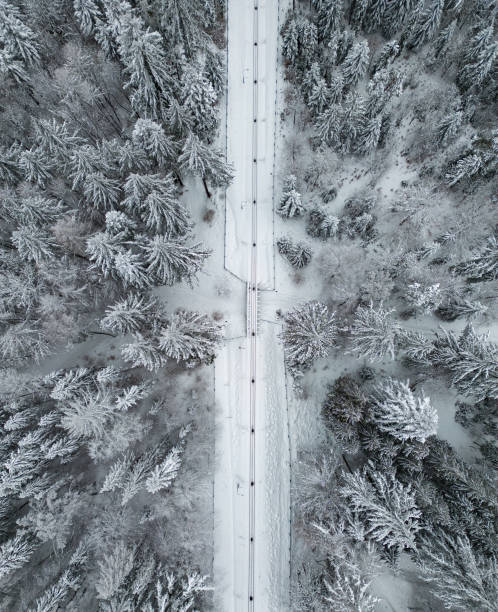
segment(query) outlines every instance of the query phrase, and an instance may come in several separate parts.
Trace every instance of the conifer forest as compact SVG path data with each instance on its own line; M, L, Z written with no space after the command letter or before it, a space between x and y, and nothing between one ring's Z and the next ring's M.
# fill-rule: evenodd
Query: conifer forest
M0 0L0 612L498 612L498 6L495 0Z

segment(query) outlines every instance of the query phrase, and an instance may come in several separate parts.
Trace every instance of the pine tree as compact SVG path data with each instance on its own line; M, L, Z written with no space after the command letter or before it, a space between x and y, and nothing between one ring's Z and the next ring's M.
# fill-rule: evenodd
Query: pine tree
M433 39L440 25L444 6L445 0L434 0L431 6L420 15L415 21L408 39L408 47L415 48Z
M384 44L384 45L381 49L379 54L374 63L372 68L371 73L374 74L378 71L388 68L392 63L399 55L400 51L400 47L398 42L396 40L392 40Z
M347 153L353 149L362 129L365 124L365 117L366 111L364 99L356 93L350 92L346 96L343 106L343 110L341 118L342 123L339 136L340 142L340 148Z
M190 123L195 134L204 139L208 139L213 133L217 125L217 112L216 105L217 97L213 87L210 82L206 79L198 67L193 68L185 71L181 96L184 108L190 116Z
M334 313L329 313L327 306L315 301L310 301L287 313L284 318L284 327L281 337L283 341L286 359L292 369L301 370L309 368L316 359L326 357L334 343L337 332Z
M87 37L91 36L94 32L95 28L95 24L99 21L101 21L103 16L96 1L94 0L73 0L73 4L75 16L78 22L83 35Z
M374 612L379 600L370 594L369 590L371 582L364 574L358 565L347 562L342 566L335 566L333 569L333 581L329 578L324 578L325 592L322 597L324 602L328 605L330 610L336 610L366 612Z
M498 346L489 340L488 336L476 334L471 323L469 323L458 338L451 332L443 330L435 335L434 350L431 357L434 364L450 371L452 375L452 383L460 393L476 397L478 401L488 398L498 398Z
M174 79L169 68L168 56L163 46L161 35L157 32L152 32L145 27L141 19L126 11L120 19L117 41L120 57L125 67L125 71L128 77L125 87L132 90L130 101L137 113L144 113L150 115L154 120L165 116L164 102L173 94L175 86Z
M330 101L335 105L340 103L343 97L344 87L344 79L343 75L341 71L334 71L330 79L330 84L328 89L329 93Z
M82 144L82 140L76 133L70 134L66 122L59 123L54 119L50 120L38 120L34 123L36 142L40 148L58 160L64 162L68 161L74 148Z
M15 325L10 325L0 337L0 354L5 361L19 362L25 359L33 359L37 361L49 354L50 350L46 339L44 335L39 329L30 326L26 323L22 323Z
M181 44L188 56L192 56L196 48L202 41L202 26L206 25L206 19L211 11L207 12L210 6L210 2L204 2L197 0L161 0L159 3L158 13L161 19L161 26L169 39L170 36L173 44Z
M27 67L37 63L40 60L39 51L40 46L35 33L21 21L21 12L12 4L4 0L0 0L0 41L3 45L5 50L14 57L20 58Z
M382 21L382 28L388 37L398 32L409 18L416 7L416 0L399 0L395 2L388 2L385 8Z
M389 378L376 386L374 392L374 404L372 410L372 419L375 425L382 431L402 441L413 440L424 442L430 435L435 435L437 431L438 419L437 411L431 406L429 398L423 395L415 396L410 389L409 382L405 383Z
M480 86L491 72L498 54L498 41L494 41L479 53L475 60L467 63L463 66L458 75L458 81L462 88L467 89Z
M384 15L388 7L388 0L371 0L368 9L366 13L366 20L367 30L371 32L377 29L382 24Z
M389 549L406 550L414 550L416 546L416 535L420 528L419 521L421 514L415 503L415 497L410 485L406 486L396 479L395 475L389 471L382 473L375 470L371 464L360 472L355 472L351 474L344 473L344 483L339 492L349 503L352 510L359 513L362 520L366 526L366 536L376 541Z
M18 164L21 171L27 181L37 184L41 188L45 187L46 183L53 177L53 165L50 159L45 155L41 149L34 147L33 148L24 150L19 154Z
M178 152L175 144L166 134L163 128L160 124L148 119L138 119L135 124L132 134L132 142L135 147L145 152L149 158L153 161L160 167L165 167L177 156Z
M233 172L231 166L223 161L221 152L206 144L193 134L190 134L185 142L180 156L178 160L181 169L199 176L203 181L207 197L212 197L205 181L209 180L216 187L223 187L228 185L233 177Z
M339 140L339 133L341 128L344 111L340 104L332 104L315 120L315 128L322 143L331 146L337 144Z
M217 96L217 97L221 94L225 87L225 66L223 54L208 48L206 51L206 59L204 69L204 73L206 78L210 83Z
M28 533L19 531L14 537L0 545L0 578L3 578L18 569L24 566L30 559L35 551L36 547Z
M378 114L377 116L367 120L364 127L359 134L355 148L361 154L366 154L376 149L379 142L382 124L382 115Z
M483 160L481 156L476 154L471 154L457 161L453 168L450 169L445 175L446 184L451 187L464 179L473 177L481 171L483 167Z
M126 196L122 204L131 212L138 214L144 222L148 230L159 232L163 231L170 236L186 235L190 228L190 219L187 212L178 200L178 192L172 176L149 175L129 174L124 187Z
M388 355L394 359L398 344L399 327L391 318L391 311L385 310L381 304L376 309L371 302L368 307L360 306L357 310L350 331L352 337L352 350L360 357L365 357L374 361L382 359Z
M498 278L498 238L494 236L489 236L483 247L475 250L471 258L468 260L458 264L453 268L456 273L474 280L493 280Z
M457 294L449 298L438 307L436 314L445 321L453 321L461 317L466 317L467 319L471 319L483 314L487 311L487 307L480 302L465 298Z
M309 212L308 221L306 227L306 231L310 236L320 238L325 241L327 238L336 236L339 226L339 219L327 212L327 211L323 206L317 205Z
M16 83L20 85L29 82L29 77L24 67L23 63L19 60L15 59L15 56L6 49L0 49L0 73L3 81L10 78Z
M309 97L308 106L310 110L313 115L318 115L322 113L328 103L329 97L329 91L325 79L321 78L320 79L313 88L311 93Z
M442 29L437 37L434 41L433 45L434 51L434 56L436 59L440 58L444 59L447 54L456 31L457 21L455 18L446 28Z
M121 352L123 359L134 367L143 367L151 371L157 370L166 364L167 358L154 342L141 334L138 333L134 336L135 342L127 344L122 347Z
M318 62L313 62L308 71L304 74L301 85L301 89L303 93L304 99L308 102L314 88L319 83L322 78L321 74L320 65Z
M463 111L459 110L456 110L445 116L436 127L438 141L444 146L457 136L463 123L464 115Z
M114 333L125 334L139 331L147 326L148 321L156 307L155 302L142 296L133 294L107 308L106 313L100 323L101 328Z
M115 272L115 258L123 251L124 241L124 237L120 234L116 235L112 235L106 232L99 232L88 238L86 245L86 251L90 259L93 263L93 267L99 269L105 278L113 276Z
M154 276L159 284L171 285L185 279L191 285L211 252L202 247L202 243L188 245L183 241L164 236L157 235L147 241L143 248L148 273Z
M498 598L498 564L495 554L488 558L473 549L467 537L463 534L448 534L439 529L421 538L417 559L424 579L431 584L437 596L448 609L463 612L470 610L481 610L485 612L494 612Z
M367 12L370 0L354 0L351 4L350 19L350 23L354 30L357 31L362 29Z
M154 494L162 490L169 488L176 477L181 466L181 449L175 446L168 454L164 461L153 469L145 482L145 487L149 493Z
M356 85L360 79L364 76L367 70L369 61L369 48L367 40L363 40L354 43L341 66L343 76L346 84L350 86Z
M136 223L127 215L121 211L111 210L106 213L105 218L105 225L106 233L115 236L120 235L124 238L131 238L136 228Z
M17 150L14 146L7 149L0 145L0 181L1 181L10 185L14 185L19 181L21 177L18 166L17 159Z
M310 263L312 256L312 249L302 242L294 243L289 238L283 237L277 241L277 246L279 253L285 257L294 268L301 268L306 266Z
M215 356L217 345L221 338L221 326L206 315L182 310L171 316L166 325L162 327L159 337L159 346L166 356L179 361L185 361L188 365L199 364L210 364Z
M277 209L277 213L288 218L302 215L305 211L301 198L301 194L296 190L297 178L296 176L291 174L285 179L282 196L279 205Z
M122 249L118 252L114 259L114 267L116 275L123 283L125 287L135 287L141 290L151 284L151 280L145 267L145 263L140 255L129 250Z
M298 58L299 52L299 30L297 18L292 17L284 27L282 34L282 52L284 57L293 64L295 64Z
M117 204L121 196L121 189L119 181L107 177L100 172L97 172L86 175L83 186L83 190L84 196L90 207L101 212L114 208Z
M22 226L12 232L12 243L18 251L20 258L29 261L33 261L39 265L42 261L54 258L54 250L55 244L51 237L43 230L33 224Z
M318 10L318 30L322 40L329 40L332 36L334 32L338 29L342 19L343 9L343 4L342 0L323 0Z

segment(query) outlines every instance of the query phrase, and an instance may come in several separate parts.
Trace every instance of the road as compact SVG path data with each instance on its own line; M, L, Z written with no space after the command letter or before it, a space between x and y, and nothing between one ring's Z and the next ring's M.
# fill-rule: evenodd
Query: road
M225 267L247 285L247 301L241 306L247 309L247 337L227 342L215 363L215 390L218 409L217 418L215 496L215 544L214 567L215 609L226 612L252 611L276 612L289 610L289 456L285 385L282 349L277 337L278 326L258 322L258 304L262 292L271 292L275 286L273 189L278 21L278 2L274 0L228 0L227 158L235 167L235 178L226 195Z

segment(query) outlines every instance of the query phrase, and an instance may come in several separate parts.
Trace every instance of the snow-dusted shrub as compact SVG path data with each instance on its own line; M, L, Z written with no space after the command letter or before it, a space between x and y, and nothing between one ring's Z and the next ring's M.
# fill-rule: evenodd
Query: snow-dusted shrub
M408 285L405 295L406 301L412 306L423 313L427 314L437 309L443 298L441 294L440 283L436 283L425 286L418 282L414 282Z

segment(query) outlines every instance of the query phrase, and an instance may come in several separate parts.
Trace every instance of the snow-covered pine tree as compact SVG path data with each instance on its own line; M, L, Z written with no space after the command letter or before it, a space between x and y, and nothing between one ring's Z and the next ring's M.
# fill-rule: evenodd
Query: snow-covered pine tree
M302 203L301 194L296 190L297 181L297 177L292 174L285 179L284 183L282 196L276 212L282 216L289 218L302 215L305 209Z
M491 72L498 56L498 41L494 40L480 52L474 61L465 62L458 75L458 81L462 88L467 89L480 86Z
M40 56L39 52L40 46L37 36L33 30L23 23L21 13L15 5L5 0L0 0L0 40L5 51L13 57L18 58L28 67L38 63Z
M116 235L120 234L128 239L132 237L135 229L136 229L136 224L125 212L114 210L106 212L105 219L105 231L111 235Z
M282 237L277 242L277 246L279 253L285 257L294 268L302 268L306 266L310 263L312 256L312 250L309 246L302 242L294 243L290 238Z
M366 12L365 19L365 23L367 31L372 32L380 27L382 23L384 15L389 4L388 0L370 0L368 8Z
M488 237L483 247L476 249L471 258L454 266L453 270L457 273L470 279L483 281L488 280L493 280L498 278L498 238L493 235Z
M94 35L95 26L98 21L102 21L103 16L96 0L73 0L74 13L82 33L84 36L88 37Z
M369 48L367 40L361 40L354 43L351 49L348 53L341 66L342 74L343 74L346 85L353 86L357 84L360 79L364 76L367 70L369 62Z
M411 15L417 4L417 0L398 0L395 2L388 2L385 8L382 20L382 29L388 38L400 30Z
M365 124L358 136L355 147L356 151L361 154L365 155L376 149L379 142L381 131L383 116L379 113L378 115L366 120Z
M102 212L112 209L116 206L121 196L121 187L118 180L106 177L102 172L95 172L85 176L83 187L83 193L86 201L91 209Z
M436 128L437 136L438 141L444 146L457 136L463 123L464 115L463 110L454 110L442 118Z
M176 85L170 67L169 58L163 45L162 36L157 32L153 32L146 28L141 18L137 17L128 5L127 9L122 12L119 19L116 40L120 57L125 67L125 71L128 77L125 87L131 90L130 101L136 113L148 115L153 119L165 117L165 110L164 103L172 94Z
M451 187L464 179L471 178L479 173L483 167L483 160L481 156L477 154L471 154L457 161L455 165L451 168L448 171L445 175L446 184Z
M344 483L340 490L341 496L348 501L352 510L359 513L366 527L366 536L389 549L400 550L416 550L416 535L420 528L419 520L421 515L420 510L416 507L415 497L410 485L406 486L396 479L396 475L392 471L379 472L370 464L361 471L350 474L344 473Z
M392 310L384 310L382 304L375 308L372 303L367 307L360 306L357 310L350 331L352 338L352 351L359 357L364 357L373 360L380 360L389 355L393 360L398 347L398 340L400 329L398 325L392 320L391 316Z
M453 332L444 330L437 334L434 343L434 351L431 356L433 364L450 371L452 375L452 384L463 394L474 396L479 401L487 398L498 399L498 345L490 341L488 335L477 335L471 323L469 323L458 338Z
M193 312L182 310L170 316L168 322L162 327L158 340L159 346L166 356L173 359L186 362L188 366L211 363L215 356L217 346L221 339L222 328L220 324L212 320L208 316Z
M157 174L151 175L130 174L125 183L125 198L122 203L128 210L141 218L148 230L165 233L172 237L186 234L190 228L191 223L188 213L178 200L178 191L171 174L163 177Z
M309 368L316 359L327 356L335 341L337 330L334 313L330 313L326 305L316 301L310 301L299 306L284 315L284 326L281 336L284 346L286 360L292 370L297 371Z
M436 38L433 43L433 47L434 57L437 59L444 59L448 53L455 33L456 32L457 20L455 19L450 22L448 26L442 29Z
M205 76L211 84L217 96L219 96L225 87L225 69L224 56L222 52L216 51L208 47L206 51L206 59L204 67L204 72Z
M336 610L370 612L374 612L377 606L379 600L368 592L372 581L357 564L347 561L342 565L333 567L333 580L329 577L323 579L325 589L322 598L330 610Z
M6 541L0 545L0 579L2 579L10 574L14 571L24 566L30 559L36 549L36 545L31 535L24 530L19 530L14 537Z
M349 92L344 99L342 117L341 115L342 124L340 128L340 147L344 152L348 152L352 150L365 123L365 117L366 111L364 98L355 92Z
M437 529L421 538L416 558L421 570L423 579L430 583L436 595L443 603L445 608L461 612L466 612L470 610L481 610L485 612L493 612L496 608L496 602L498 598L498 561L493 554L490 558L475 550L465 534L448 534L441 529Z
M216 106L217 96L213 87L209 80L204 75L197 65L190 70L186 70L183 79L183 84L181 94L184 108L190 116L190 123L195 134L205 140L211 138L216 127L218 114Z
M352 0L350 7L350 23L352 27L356 32L362 29L367 12L370 0Z
M154 300L135 294L131 294L122 300L115 303L111 306L107 308L106 313L100 322L101 328L114 333L126 334L132 332L136 332L146 327L149 319L153 314L156 308L156 304Z
M35 136L36 143L40 149L60 162L67 163L69 160L74 148L84 143L83 139L75 133L70 133L66 122L59 123L56 119L43 119L34 122Z
M313 88L308 101L308 106L313 116L321 114L328 104L329 99L330 95L325 79L320 78Z
M296 63L299 53L299 30L297 18L293 15L288 22L284 25L282 33L282 52L284 57L293 64Z
M343 17L343 0L322 0L318 9L318 32L322 41L328 41L332 36L334 32L338 29Z
M91 262L93 262L92 266L100 270L105 278L115 275L115 258L124 250L124 236L121 234L113 235L106 232L99 232L87 238L86 251Z
M142 245L148 272L159 284L170 285L185 279L191 285L210 253L200 242L192 245L185 244L184 240L173 239L166 235L157 235L147 241Z
M134 287L138 289L143 289L151 284L152 280L149 275L148 270L146 270L146 263L142 258L141 254L135 253L127 249L123 249L118 252L114 259L114 268L116 276L120 279L125 287Z
M39 265L43 260L54 259L54 253L55 243L45 230L33 224L22 226L12 232L11 240L17 250L21 259L34 262Z
M182 449L178 447L173 447L164 460L153 469L145 481L145 487L149 493L154 494L162 490L168 489L177 476L179 470L181 466L182 458Z
M342 101L343 97L344 89L344 78L341 70L335 70L332 74L330 80L330 84L328 89L329 93L330 101L333 104L338 104Z
M384 45L381 49L379 54L373 63L371 71L371 74L375 74L377 71L385 69L389 67L392 63L399 55L400 51L400 47L398 41L392 40L384 44Z
M194 134L190 134L184 143L181 154L178 160L181 169L196 175L200 177L203 181L207 197L211 197L206 181L209 181L213 186L218 187L228 186L233 177L233 170L231 166L223 161L223 156L221 152L211 146L207 145Z
M465 317L468 319L472 319L487 312L487 306L483 305L481 302L466 298L457 294L450 297L440 304L436 312L439 317L445 321L453 321L461 317Z
M330 104L321 115L319 115L315 121L315 128L318 135L323 144L330 146L336 145L339 141L339 133L341 128L342 118L344 114L344 110L340 104Z
M306 228L306 232L311 236L325 240L330 237L336 236L339 226L339 219L328 212L324 206L316 205L310 210L308 217Z
M444 7L445 0L433 0L433 3L418 16L413 25L409 34L407 43L410 48L415 48L433 39L438 31L440 25Z
M148 158L159 167L164 167L177 157L178 153L177 146L165 132L163 127L158 123L150 119L140 118L135 123L132 134L132 142L135 147L145 152Z
M388 378L376 385L373 395L374 403L372 407L372 421L381 431L388 434L401 441L416 440L423 442L430 436L436 434L438 422L437 412L428 399L423 393L419 396L414 395L409 386L409 380L405 383L394 379Z
M13 146L7 148L0 145L0 181L9 185L15 185L20 180L21 176L19 169L17 160L19 151L17 147Z
M143 367L150 371L155 371L162 367L166 364L167 358L155 343L153 339L146 337L138 333L134 337L134 342L127 344L122 347L121 352L123 359L134 367Z
M26 149L19 153L18 165L26 180L35 184L42 188L44 188L46 184L53 176L53 165L51 159L46 156L40 148L34 147L30 149Z
M302 79L301 88L305 101L308 102L313 90L322 78L320 67L320 64L317 62L313 62L308 71L307 70Z

